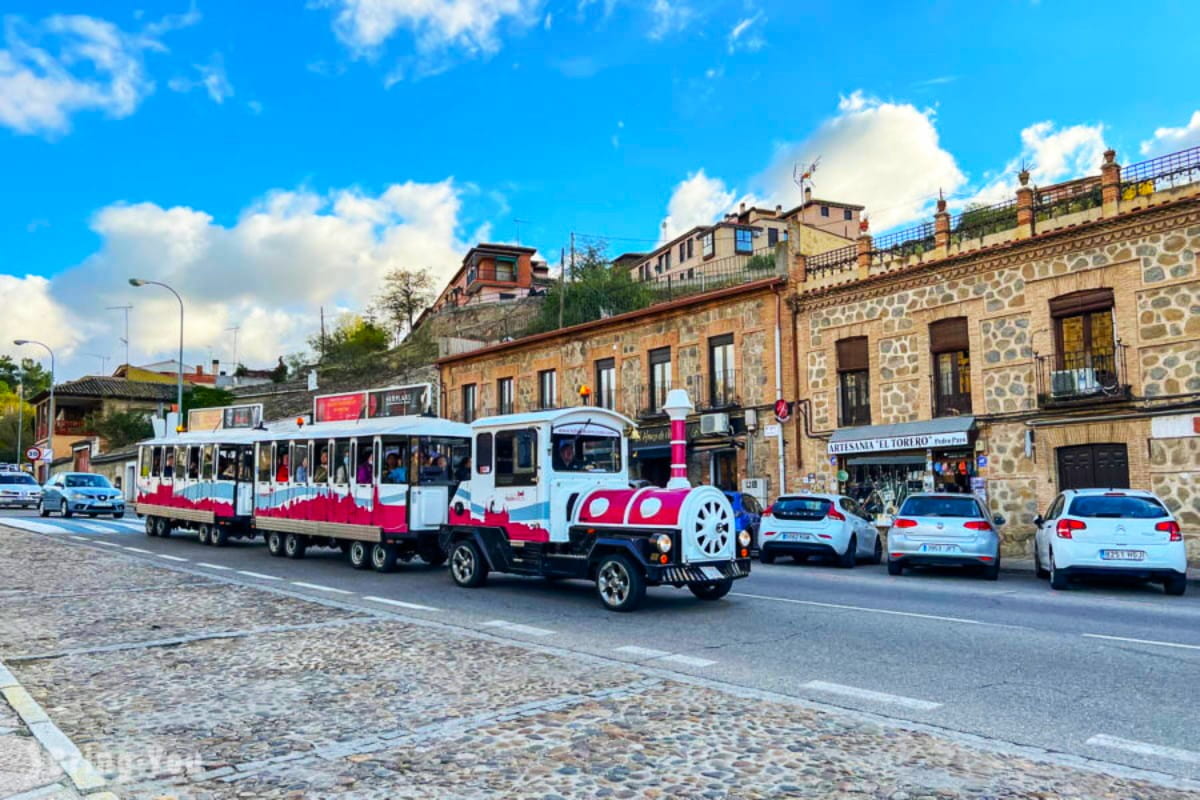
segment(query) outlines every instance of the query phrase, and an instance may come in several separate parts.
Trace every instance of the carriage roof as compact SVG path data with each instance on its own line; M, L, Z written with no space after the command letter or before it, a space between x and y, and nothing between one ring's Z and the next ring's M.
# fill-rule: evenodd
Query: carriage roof
M565 423L590 421L598 423L606 422L621 429L636 424L633 420L613 410L595 406L577 406L479 418L469 426L474 429L489 428L506 428L535 425L546 423L555 426Z
M453 437L470 438L472 426L435 417L410 415L394 417L320 423L301 426L278 423L271 429L220 429L212 431L190 431L171 437L161 437L143 441L140 445L182 446L212 444L249 444L272 441L363 437L379 435Z

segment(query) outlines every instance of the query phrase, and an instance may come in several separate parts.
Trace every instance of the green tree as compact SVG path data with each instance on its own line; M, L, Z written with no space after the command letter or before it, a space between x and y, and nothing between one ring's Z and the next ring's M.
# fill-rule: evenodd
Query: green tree
M85 417L85 428L93 432L107 441L108 449L115 450L126 447L153 435L153 428L150 418L152 412L145 410L130 410L126 411L112 411L106 414L93 413Z
M8 386L10 390L15 391L17 384L23 382L25 397L31 397L48 389L50 384L50 373L36 361L30 358L23 358L19 364L9 355L0 355L0 382Z
M27 402L24 403L23 412L19 412L18 395L10 390L1 390L0 395L0 461L18 463L24 459L23 453L18 452L17 443L18 422L23 415L22 432L20 438L21 450L34 443L34 407Z
M225 389L201 385L195 385L186 390L183 399L183 419L186 421L188 411L192 409L220 407L233 404L235 398L231 392Z
M323 344L322 366L335 369L357 370L367 366L371 359L388 350L389 334L387 330L368 317L351 314L345 314L339 320L337 326L332 332L326 335ZM321 337L317 335L309 338L309 346L322 353Z
M382 290L373 303L373 309L382 315L390 324L397 337L406 332L411 332L415 317L432 301L434 285L433 279L428 270L411 270L398 268L391 271L385 276Z
M529 328L529 333L549 331L559 328L559 315L561 306L563 327L575 325L647 307L654 298L650 288L640 282L634 281L628 270L613 269L604 254L605 244L591 244L577 255L574 267L568 269L567 282L554 284L548 291L538 316Z

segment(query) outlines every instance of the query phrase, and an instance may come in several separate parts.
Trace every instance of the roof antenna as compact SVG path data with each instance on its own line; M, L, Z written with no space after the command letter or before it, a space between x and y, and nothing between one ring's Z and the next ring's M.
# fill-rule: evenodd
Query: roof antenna
M809 190L813 187L812 177L819 165L820 161L820 155L807 166L809 167L803 169L799 163L795 164L793 170L793 180L801 189L803 194L804 190Z

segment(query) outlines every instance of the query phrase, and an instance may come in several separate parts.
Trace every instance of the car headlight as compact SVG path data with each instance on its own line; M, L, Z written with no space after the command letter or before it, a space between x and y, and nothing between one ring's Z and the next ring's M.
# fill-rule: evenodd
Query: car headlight
M751 542L751 534L747 531L744 530L738 534L738 541L741 547L748 547Z
M78 500L83 500L87 499L87 496L81 492L74 491L67 494L71 499Z
M673 545L671 537L667 534L660 534L654 538L653 541L659 552L666 553L670 551Z

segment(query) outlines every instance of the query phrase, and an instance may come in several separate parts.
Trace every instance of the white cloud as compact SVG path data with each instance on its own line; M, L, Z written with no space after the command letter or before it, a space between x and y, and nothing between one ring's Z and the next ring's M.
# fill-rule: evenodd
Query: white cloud
M728 36L728 51L732 55L740 50L754 52L759 50L766 44L760 32L762 25L767 21L763 11L759 11L752 16L740 20L731 30Z
M1200 110L1196 110L1184 127L1162 127L1156 129L1152 138L1141 143L1140 149L1142 154L1148 157L1154 157L1200 145Z
M186 302L185 361L206 362L211 347L219 358L230 358L230 326L240 324L239 356L246 364L269 365L280 355L302 349L307 336L317 329L319 306L327 313L366 307L387 271L398 267L431 269L439 286L458 268L467 245L458 237L462 187L449 178L438 183L395 183L377 194L349 188L320 194L309 190L273 191L248 207L231 224L221 224L203 210L181 206L163 207L152 203L118 204L101 209L91 223L102 244L92 256L53 279L0 277L2 296L16 298L23 312L0 323L9 342L8 327L27 329L16 335L46 337L82 352L116 354L122 321L118 315L65 313L68 308L95 308L132 303L131 332L134 363L170 357L178 343L178 306L173 296L158 287L133 288L127 285L130 276L162 281L177 289ZM92 362L81 360L77 372L94 369Z
M5 18L3 47L0 51L0 124L22 134L59 135L68 131L72 114L95 110L115 119L129 116L154 89L154 83L146 73L143 57L146 52L166 50L159 39L166 32L195 23L200 17L194 10L187 14L166 17L134 33L124 31L109 21L82 15L53 15L34 25L14 16Z
M669 240L698 225L707 225L719 219L732 205L736 194L734 190L728 189L722 180L708 177L703 169L691 174L675 187L668 203L667 214L660 227L663 241Z
M795 164L807 164L820 157L820 166L813 179L814 193L822 198L866 205L872 228L875 232L928 216L930 206L939 189L952 194L967 181L951 154L941 147L933 113L906 103L884 101L856 92L840 100L837 114L823 122L816 131L804 140L779 146L767 170L757 179L769 201L790 207L802 203L802 191L792 179Z
M222 56L218 52L205 64L196 64L192 67L198 74L197 78L192 81L178 76L169 81L168 85L171 90L185 93L198 88L203 88L213 102L220 104L233 95L234 91L226 73Z
M77 325L75 317L56 301L50 281L43 277L32 275L21 276L0 274L0 297L4 297L5 313L0 315L0 353L11 354L14 358L29 357L41 360L45 354L41 349L27 346L18 347L12 344L14 339L36 339L53 348L59 360L69 356L81 339L82 332Z
M506 22L525 27L531 26L542 20L541 9L544 0L325 0L325 4L338 8L333 27L339 38L359 55L371 57L398 31L405 30L411 34L416 52L415 68L400 67L389 74L389 84L399 80L410 72L420 75L435 74L448 68L455 54L467 57L489 57L500 49L499 27Z
M1045 185L1098 173L1106 147L1103 125L1076 125L1058 128L1051 121L1042 121L1026 127L1020 133L1022 148L1020 155L1009 161L999 173L985 175L985 183L964 202L991 204L1011 199L1018 184L1018 174L1023 167L1029 170L1031 185Z
M647 34L649 38L657 40L677 32L684 30L694 17L694 11L682 0L653 0L649 10L652 18L651 26Z

